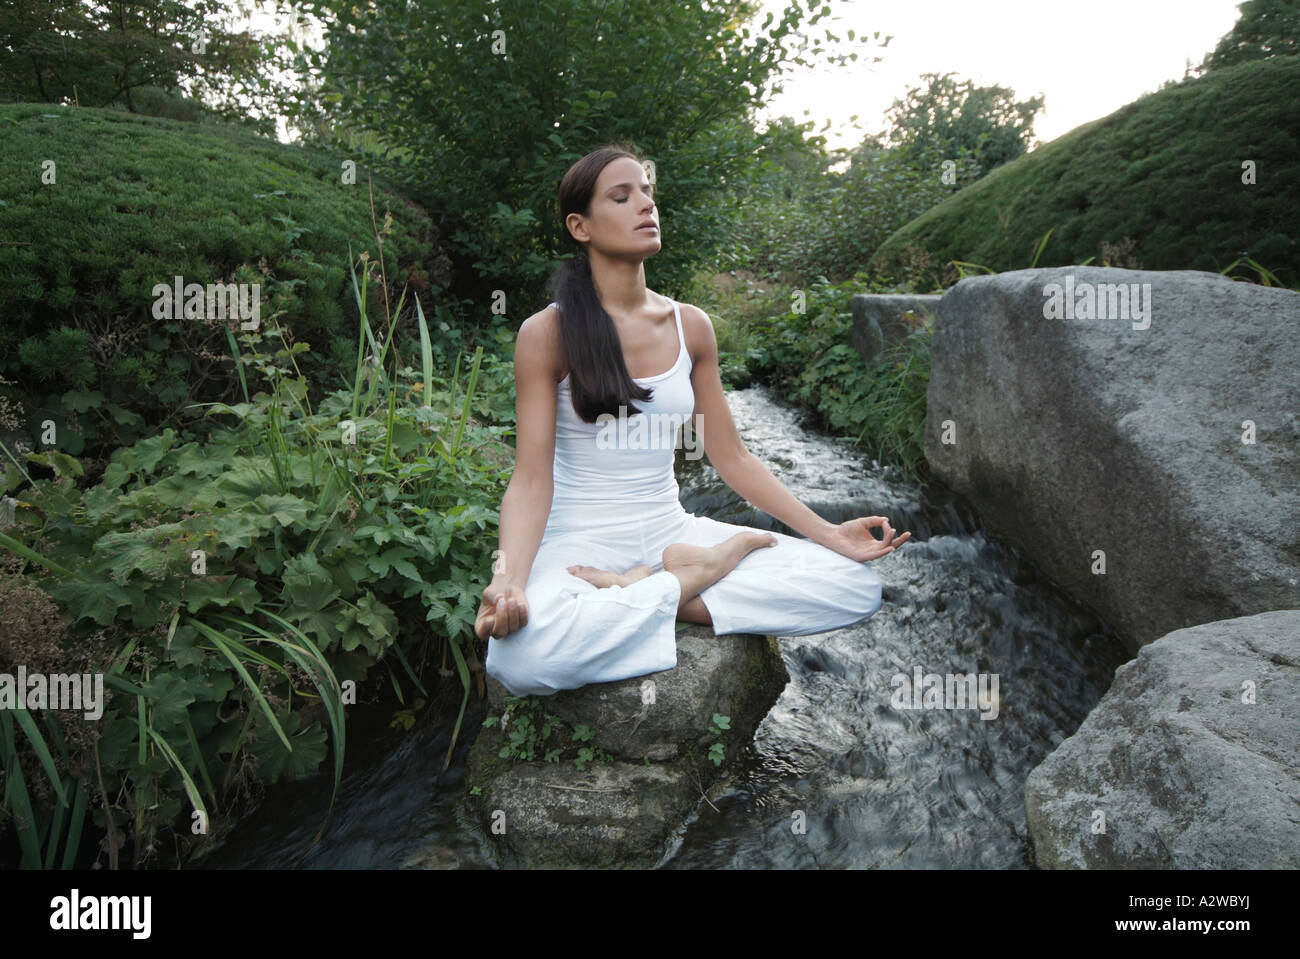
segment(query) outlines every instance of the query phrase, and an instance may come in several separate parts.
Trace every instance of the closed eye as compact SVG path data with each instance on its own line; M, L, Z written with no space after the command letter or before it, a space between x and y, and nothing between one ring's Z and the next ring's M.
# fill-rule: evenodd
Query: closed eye
M625 196L621 198L615 198L615 202L622 203L627 201L628 197ZM649 196L653 197L653 191L649 188L647 188L643 191Z

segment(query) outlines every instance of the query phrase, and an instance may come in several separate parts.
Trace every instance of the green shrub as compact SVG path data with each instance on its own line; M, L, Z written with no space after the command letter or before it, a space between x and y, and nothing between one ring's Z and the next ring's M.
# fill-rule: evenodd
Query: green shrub
M499 441L513 417L510 364L478 349L466 377L458 357L449 377L434 372L432 340L417 303L422 367L389 369L392 335L366 360L375 333L363 314L353 346L356 361L353 381L313 407L297 358L308 348L277 325L242 336L240 376L270 386L236 405L210 404L208 414L223 421L205 442L182 443L172 428L115 452L100 482L79 490L82 462L64 451L1 452L1 494L11 496L15 522L0 537L0 673L36 663L53 672L103 672L110 699L92 731L80 717L42 710L42 727L24 710L0 710L0 823L11 819L25 866L75 865L87 817L103 832L109 865L131 839L135 864L151 861L161 831L171 826L182 851L203 840L190 835L198 813L215 830L228 827L240 788L257 779L270 783L314 773L333 745L335 796L340 782L345 740L346 683L360 683L382 662L401 700L404 675L426 696L416 664L449 651L461 689L458 734L477 662L472 626L496 541L497 507L513 460ZM44 610L43 620L16 610Z
M880 246L895 230L952 196L958 184L977 174L977 162L969 156L946 157L932 151L904 148L881 150L864 148L856 154L852 166L843 173L826 173L801 196L787 198L783 193L761 194L744 206L736 222L735 235L722 262L766 275L782 275L788 278L824 276L836 282L860 271ZM945 183L943 163L951 159L952 183Z
M909 249L922 251L940 265L955 260L976 262L997 272L1024 268L1044 234L1054 231L1039 260L1040 266L1061 266L1092 259L1155 270L1187 269L1221 271L1242 255L1270 268L1285 285L1300 283L1300 151L1294 105L1300 101L1300 56L1244 63L1174 85L1142 98L1101 119L1085 125L1000 168L899 229L883 243L869 264L873 273L897 272ZM1254 161L1258 179L1254 186L1243 183L1243 162ZM1106 253L1127 244L1131 247L1121 263Z
M341 160L322 153L279 144L222 124L188 124L116 111L37 105L0 106L0 234L0 374L15 385L8 397L24 402L23 425L35 437L45 419L57 424L60 450L75 454L128 444L165 426L187 427L178 409L190 403L236 399L237 377L220 321L155 319L153 287L178 275L200 284L234 282L260 284L262 323L279 314L294 340L311 342L316 350L302 361L316 390L337 387L354 362L350 332L356 328L357 306L347 279L352 253L379 258L365 169L358 169L355 186L343 183ZM381 254L392 298L406 281L436 294L450 279L430 216L393 193L376 186L374 204L379 222L392 215ZM414 336L414 315L396 317L406 336ZM374 313L385 294L375 290Z
M771 381L791 400L816 413L824 426L839 435L853 439L881 463L896 466L908 477L919 478L926 470L923 450L926 397L930 366L929 345L933 327L927 324L892 348L876 363L869 366L849 341L853 320L849 301L856 294L873 291L861 274L835 286L820 278L804 291L804 312L785 312L750 326L747 358L751 370Z

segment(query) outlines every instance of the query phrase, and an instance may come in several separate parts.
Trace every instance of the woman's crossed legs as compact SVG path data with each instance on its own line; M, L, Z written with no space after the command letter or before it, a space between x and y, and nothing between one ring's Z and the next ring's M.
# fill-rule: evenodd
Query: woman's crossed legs
M872 616L882 604L882 580L871 565L851 559L815 542L780 533L772 533L684 513L680 522L648 534L640 530L642 562L623 572L583 565L568 566L569 573L600 588L633 583L663 569L682 583L677 618L689 622L713 625L716 634L752 631L775 635L807 635L851 625Z

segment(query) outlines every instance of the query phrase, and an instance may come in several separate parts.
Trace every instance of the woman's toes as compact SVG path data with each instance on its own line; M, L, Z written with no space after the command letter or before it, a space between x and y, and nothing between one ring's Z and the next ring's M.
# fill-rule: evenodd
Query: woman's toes
M769 547L777 544L776 537L769 532L752 532L739 534L732 539L735 544L743 553L762 547Z
M600 588L604 588L614 585L622 585L622 577L613 571L600 569L583 565L576 565L568 568L568 572Z

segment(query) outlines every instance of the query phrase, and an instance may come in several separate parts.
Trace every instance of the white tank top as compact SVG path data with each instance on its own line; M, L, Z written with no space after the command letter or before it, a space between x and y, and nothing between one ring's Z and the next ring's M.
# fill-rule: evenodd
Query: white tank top
M648 377L634 378L634 382L654 390L651 401L634 403L643 411L633 416L604 414L594 424L582 420L573 407L569 373L558 383L552 505L547 525L550 530L581 528L618 523L643 522L673 515L680 511L678 484L674 474L675 449L683 423L690 429L696 399L689 376L693 365L686 346L678 303L672 300L679 344L677 359L667 371ZM698 432L692 442L699 442Z

